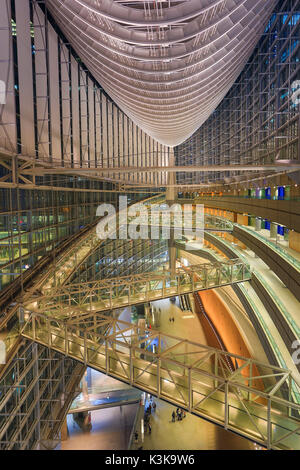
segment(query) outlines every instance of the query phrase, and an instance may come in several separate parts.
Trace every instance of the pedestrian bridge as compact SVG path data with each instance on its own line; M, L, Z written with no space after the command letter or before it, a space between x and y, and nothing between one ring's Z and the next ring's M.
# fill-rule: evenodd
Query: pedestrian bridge
M174 272L166 270L93 281L76 284L74 283L60 287L43 288L42 295L37 294L32 296L27 308L36 312L42 313L47 312L54 316L70 318L89 312L100 312L157 300L179 295L250 280L251 276L250 266L238 259L177 268Z
M109 235L112 235L114 231L124 228L124 224L119 224L119 220L122 220L123 212L118 212L118 222L115 227L113 223L110 226L110 233L106 232L107 239L103 239L99 238L95 223L92 227L79 237L75 238L73 243L57 257L53 263L49 267L40 285L42 290L58 286L69 282L72 276L79 268L86 259L90 256L103 244L109 239ZM203 233L208 232L232 232L233 228L233 224L229 221L221 217L204 214L204 224ZM163 239L164 230L169 228L173 230L176 229L176 224L172 218L170 227L166 223L165 219L161 214L158 220L153 221L150 217L147 226L155 232L159 229L158 239ZM164 198L162 196L156 197L156 196L143 201L145 208L150 208L153 204L163 202ZM137 226L142 227L142 222L134 220L134 217L128 217L126 222ZM195 220L193 215L192 220L188 219L184 221L189 226L195 227Z
M21 332L24 337L44 345L73 358L93 368L147 392L236 433L252 440L270 449L300 449L300 391L300 387L294 380L289 370L275 367L173 336L125 322L102 314L89 312L79 317L68 319L60 319L25 309L25 324Z

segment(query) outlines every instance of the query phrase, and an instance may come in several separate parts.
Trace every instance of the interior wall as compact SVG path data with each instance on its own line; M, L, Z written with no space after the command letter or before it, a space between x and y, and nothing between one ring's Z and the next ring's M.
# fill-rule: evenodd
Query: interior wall
M242 336L234 322L228 310L224 304L213 289L198 292L207 315L213 324L224 345L225 349L231 353L245 357L250 358L251 354ZM199 318L202 325L203 322L203 328L206 334L208 329L205 319L200 314ZM260 389L263 389L263 385L261 380L254 380L252 384ZM245 377L249 377L249 368L245 368L242 372ZM255 366L253 369L253 375L260 375L256 367ZM216 342L214 339L212 346L220 348L220 346L216 346ZM209 344L212 335L210 334L207 338ZM237 360L238 365L241 366L243 362Z
M300 253L300 233L293 231L289 231L289 248L290 248Z

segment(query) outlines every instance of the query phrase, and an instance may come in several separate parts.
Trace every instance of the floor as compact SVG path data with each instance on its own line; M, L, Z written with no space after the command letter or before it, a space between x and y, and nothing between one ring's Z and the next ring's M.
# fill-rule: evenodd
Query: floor
M143 449L147 450L150 449L160 450L164 449L193 450L254 450L259 448L251 442L223 429L196 416L187 413L185 418L181 421L172 422L172 412L177 410L175 407L160 400L155 400L156 404L156 411L152 413L150 420L151 424L151 434L145 433L144 438Z
M159 317L160 319L159 330L164 333L182 338L186 338L197 343L206 345L206 339L201 325L196 315L189 312L183 312L178 305L178 301L174 304L168 299L163 299L151 303L156 310L161 311ZM174 318L174 321L170 321L170 318Z

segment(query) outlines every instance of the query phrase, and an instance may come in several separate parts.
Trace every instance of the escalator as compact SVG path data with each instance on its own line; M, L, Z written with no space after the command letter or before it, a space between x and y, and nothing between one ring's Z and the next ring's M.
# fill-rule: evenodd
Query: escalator
M179 305L181 310L184 311L192 311L191 306L190 299L188 294L184 294L179 296Z

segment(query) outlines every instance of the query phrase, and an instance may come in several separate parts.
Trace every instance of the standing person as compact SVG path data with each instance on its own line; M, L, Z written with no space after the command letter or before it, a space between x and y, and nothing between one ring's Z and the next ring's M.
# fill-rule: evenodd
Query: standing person
M172 416L172 422L175 422L175 416L176 418L175 412L173 409Z
M176 411L177 418L179 421L179 408L177 408Z
M149 434L151 434L151 427L150 422L148 426Z
M150 402L148 407L149 413L150 414L151 414L152 408L151 402Z

